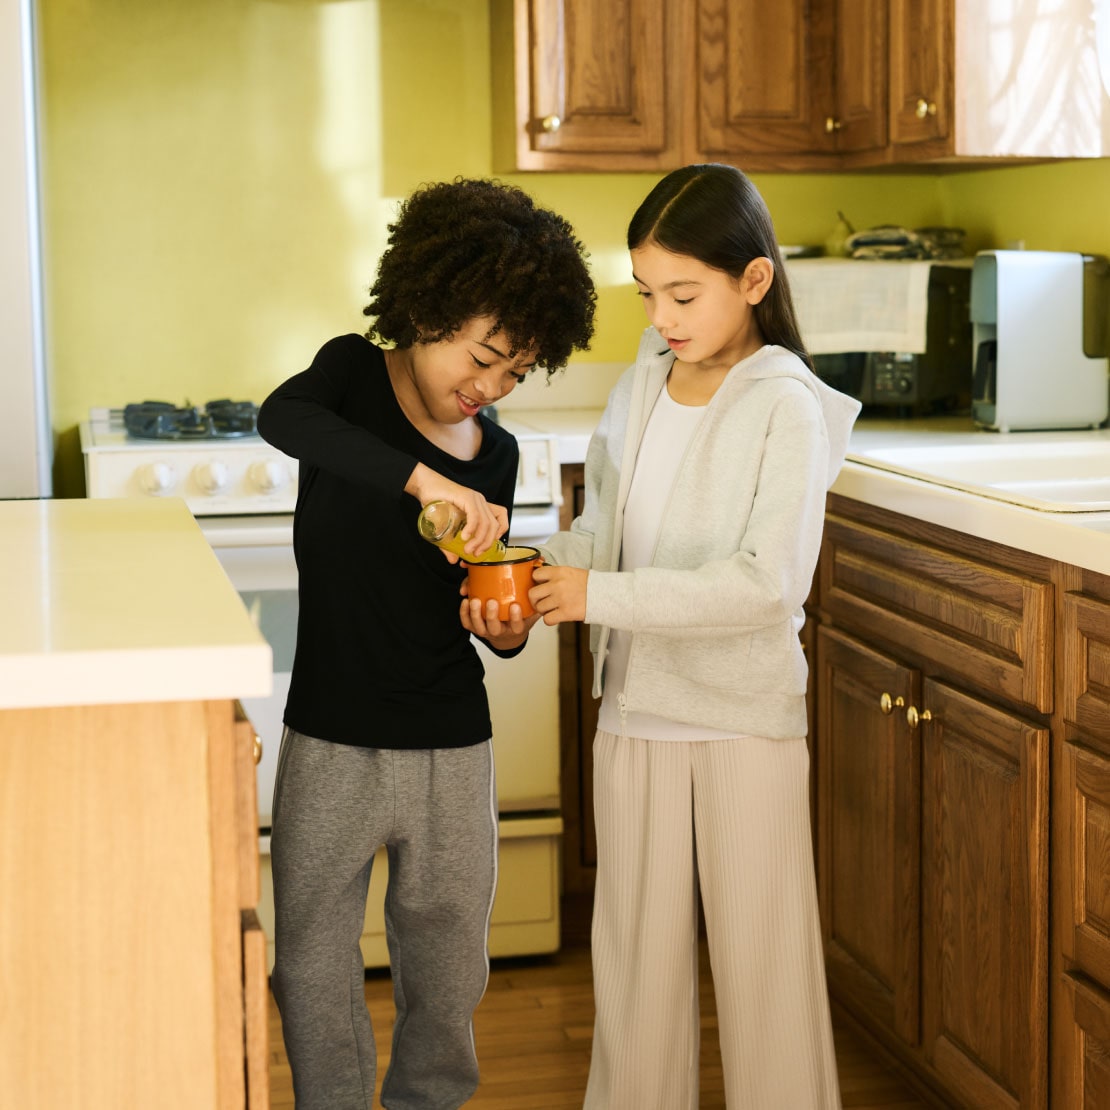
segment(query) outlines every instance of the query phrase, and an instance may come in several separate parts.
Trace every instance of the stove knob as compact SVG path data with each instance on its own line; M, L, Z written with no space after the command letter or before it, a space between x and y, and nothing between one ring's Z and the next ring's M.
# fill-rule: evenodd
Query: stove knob
M216 461L199 464L193 471L193 476L199 488L208 494L216 494L226 489L229 481L229 472L227 467L224 463Z
M143 491L151 495L163 495L173 490L176 485L177 478L174 467L170 464L162 462L153 462L145 465L138 470L138 481Z
M249 476L256 487L265 492L270 493L278 491L288 483L290 478L289 472L284 462L278 459L270 459L253 463L249 469Z

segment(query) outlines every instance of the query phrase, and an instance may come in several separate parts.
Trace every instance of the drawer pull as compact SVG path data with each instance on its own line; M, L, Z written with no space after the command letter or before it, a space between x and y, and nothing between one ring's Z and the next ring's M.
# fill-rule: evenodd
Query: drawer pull
M893 699L889 693L885 692L881 695L879 703L881 711L884 715L889 715L895 707L902 707L905 703L903 697L899 696Z
M254 762L256 765L260 763L263 755L263 745L261 737L256 732L253 737L253 742L252 749Z
M906 708L906 718L908 726L912 729L916 729L920 722L932 720L932 713L927 709L919 712L915 706L911 705Z

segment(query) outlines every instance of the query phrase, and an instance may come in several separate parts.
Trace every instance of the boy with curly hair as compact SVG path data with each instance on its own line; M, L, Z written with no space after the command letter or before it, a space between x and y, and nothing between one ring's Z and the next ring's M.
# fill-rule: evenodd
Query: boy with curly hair
M445 498L466 511L466 551L479 553L508 531L518 463L517 441L480 411L509 393L536 366L551 375L591 340L596 293L572 227L513 186L462 178L421 187L400 206L364 313L375 320L367 334L336 337L321 347L310 367L279 386L259 409L258 429L269 442L300 461L300 487L293 528L301 607L274 797L272 847L277 957L273 975L298 1110L371 1110L377 1055L363 992L363 963L359 944L374 853L384 843L390 863L385 915L396 1008L391 1059L381 1090L388 1110L454 1110L470 1098L479 1082L471 1019L488 979L487 937L497 869L497 816L489 709L473 633L505 658L521 651L533 622L514 606L507 623L463 598L463 568L417 535L416 517L427 502Z

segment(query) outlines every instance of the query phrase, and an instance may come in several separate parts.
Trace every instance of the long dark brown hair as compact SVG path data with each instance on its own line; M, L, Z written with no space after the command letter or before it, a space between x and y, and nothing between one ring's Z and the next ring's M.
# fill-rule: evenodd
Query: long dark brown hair
M788 281L769 212L763 198L747 176L736 168L722 163L692 164L668 174L653 188L632 217L626 238L629 251L652 241L671 253L689 256L738 280L753 259L766 256L774 266L774 279L764 299L752 307L755 320L765 343L779 345L797 354L812 370L812 363L799 332Z

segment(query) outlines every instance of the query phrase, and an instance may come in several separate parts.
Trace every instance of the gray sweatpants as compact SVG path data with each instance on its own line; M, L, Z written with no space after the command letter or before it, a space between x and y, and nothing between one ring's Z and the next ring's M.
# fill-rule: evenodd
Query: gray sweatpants
M382 1084L382 1105L390 1110L455 1110L469 1099L479 1083L471 1017L484 992L489 972L487 940L497 869L497 822L491 742L463 748L404 751L361 748L326 742L286 729L280 749L273 813L272 855L276 926L276 958L273 979L298 1110L372 1110L377 1054L363 990L364 970L359 944L374 853L385 843L390 866L384 913L396 1011L390 1066Z

